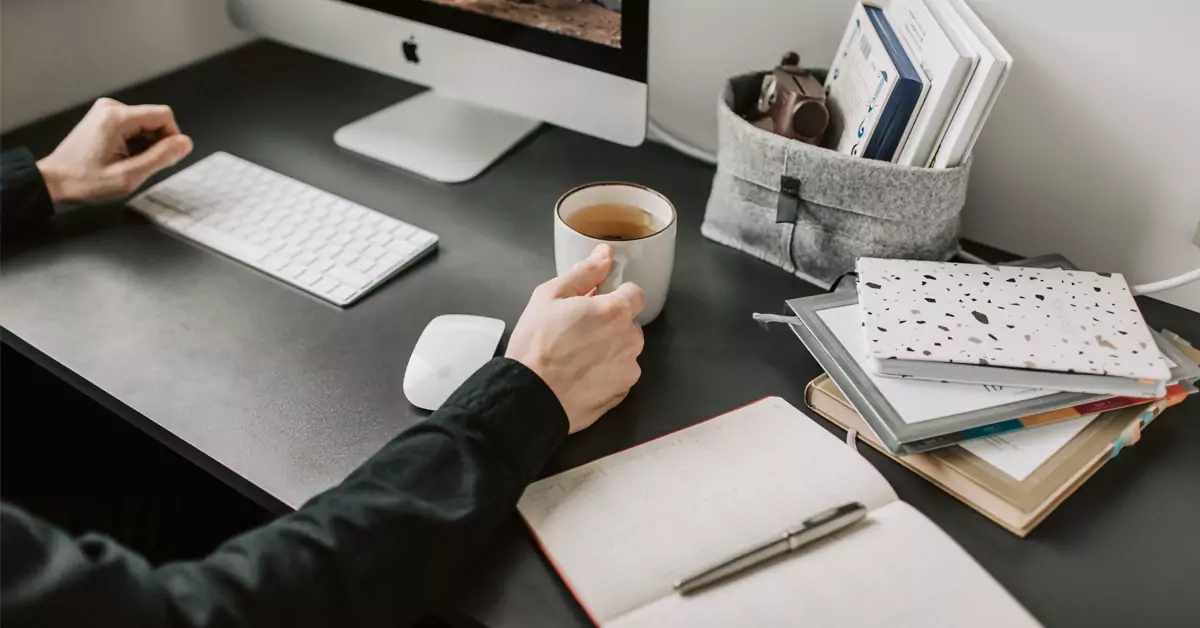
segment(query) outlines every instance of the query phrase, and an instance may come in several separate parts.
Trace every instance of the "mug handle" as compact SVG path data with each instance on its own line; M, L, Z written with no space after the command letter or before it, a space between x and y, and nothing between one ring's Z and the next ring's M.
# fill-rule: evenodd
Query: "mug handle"
M597 294L607 294L613 292L618 287L624 283L623 275L627 264L627 260L624 255L614 254L609 275L606 278L597 288Z

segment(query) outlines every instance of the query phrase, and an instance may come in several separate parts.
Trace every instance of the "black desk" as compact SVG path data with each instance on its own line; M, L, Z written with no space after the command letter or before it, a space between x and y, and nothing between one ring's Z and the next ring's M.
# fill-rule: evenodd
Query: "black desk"
M553 273L551 206L564 189L603 178L644 182L672 198L680 209L678 259L670 299L662 318L647 329L643 379L626 403L590 430L569 440L546 471L573 467L773 393L803 407L802 386L821 371L787 329L762 330L749 319L753 311L779 311L785 298L817 293L818 289L743 254L704 240L698 233L712 170L655 144L631 150L557 129L544 129L477 182L453 188L431 183L343 153L331 142L335 128L417 92L412 86L275 45L255 44L119 94L127 102L167 102L198 146L194 158L222 149L439 233L440 252L344 312L241 266L163 234L119 207L64 216L36 246L6 252L0 284L0 318L5 340L258 501L281 512L332 485L395 434L423 418L404 399L400 383L409 353L425 324L437 314L459 312L494 316L514 324L532 288ZM924 481L871 451L865 453L904 498L942 526L1048 625L1200 625L1195 576L1200 570L1200 401L1192 400L1153 425L1145 440L1100 472L1027 540L1019 540ZM545 563L515 516L468 572L449 606L489 626L585 626L586 618ZM6 135L5 145L25 144L41 155L49 151L83 113L82 108ZM1200 340L1200 315L1148 299L1144 308L1153 323Z

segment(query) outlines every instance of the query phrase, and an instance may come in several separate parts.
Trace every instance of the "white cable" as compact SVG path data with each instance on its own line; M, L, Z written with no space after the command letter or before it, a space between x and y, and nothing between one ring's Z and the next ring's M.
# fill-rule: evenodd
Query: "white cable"
M1133 294L1139 295L1156 293L1180 287L1193 282L1200 281L1200 268L1191 271L1172 278L1156 282L1132 286L1130 289ZM991 263L964 250L959 246L958 256L968 261L979 264L989 264Z
M717 162L716 156L698 147L692 145L676 137L664 129L653 117L648 119L648 126L654 137L671 148L693 158L708 164L715 165Z
M977 264L989 265L992 263L980 257L966 251L960 246L958 249L958 256L970 262Z
M1130 288L1132 293L1136 295L1150 294L1164 291L1179 287L1200 280L1200 267L1191 271L1172 278L1156 282L1133 286Z
M768 314L754 313L752 315L753 320L766 324L773 323L783 323L791 325L800 325L804 323L797 317L792 316Z

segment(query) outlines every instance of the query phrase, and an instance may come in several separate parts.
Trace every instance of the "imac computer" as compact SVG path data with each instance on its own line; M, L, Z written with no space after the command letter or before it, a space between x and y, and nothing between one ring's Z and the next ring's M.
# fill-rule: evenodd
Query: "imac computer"
M648 0L227 0L232 21L241 28L287 44L429 87L428 91L341 128L334 136L338 146L439 181L460 182L474 178L544 121L621 144L636 145L644 141L647 123Z

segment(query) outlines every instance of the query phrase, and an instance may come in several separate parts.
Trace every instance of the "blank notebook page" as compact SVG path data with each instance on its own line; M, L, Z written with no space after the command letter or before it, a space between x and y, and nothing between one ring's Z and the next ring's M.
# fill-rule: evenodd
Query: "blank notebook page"
M885 626L920 626L928 628L1020 628L1039 624L965 552L930 521L905 502L895 502L872 513L867 523L792 554L769 566L690 596L672 595L638 609L607 625L611 628L648 628L754 626L870 627Z
M747 547L775 537L818 512L851 501L860 501L874 510L896 500L895 493L875 469L841 441L781 399L771 398L530 485L517 506L551 561L594 620L602 624L673 593L673 582Z

